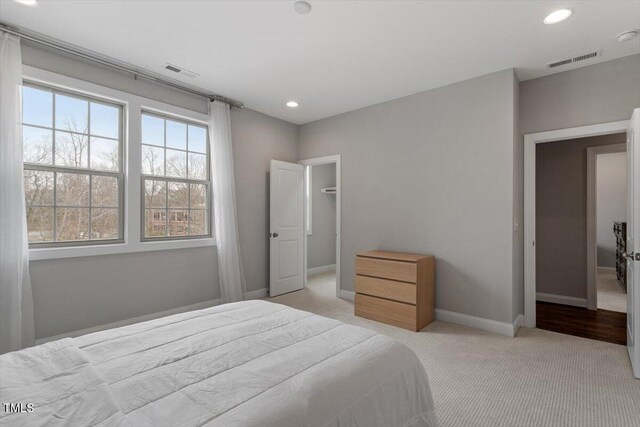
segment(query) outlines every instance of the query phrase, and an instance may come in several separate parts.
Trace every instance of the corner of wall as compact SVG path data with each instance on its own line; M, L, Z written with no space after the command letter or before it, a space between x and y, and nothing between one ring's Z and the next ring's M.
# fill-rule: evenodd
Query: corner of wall
M296 157L298 161L303 160L301 154L301 130L303 125L301 125L295 124L296 133L295 131L296 148L297 152L296 153Z
M512 315L515 321L524 311L524 237L523 233L524 219L524 152L523 139L520 133L519 101L520 91L520 83L514 68L512 69L513 83L513 195L513 201L512 224L513 235L512 242L512 272L513 290Z

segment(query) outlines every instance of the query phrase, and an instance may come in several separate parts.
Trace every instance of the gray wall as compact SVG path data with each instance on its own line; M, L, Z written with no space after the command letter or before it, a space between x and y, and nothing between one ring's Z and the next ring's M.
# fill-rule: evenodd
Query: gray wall
M536 283L538 292L581 298L587 298L586 249L587 230L586 215L586 201L587 147L623 143L627 140L625 134L610 135L539 144L536 148Z
M336 263L336 195L320 193L322 188L336 186L336 166L334 162L330 164L312 166L312 187L311 191L312 201L312 234L307 236L307 268L319 267L334 264Z
M616 241L612 227L613 221L626 221L627 213L627 162L626 152L602 154L597 156L597 184L597 266L615 268L616 256Z
M30 265L34 302L36 340L65 333L218 298L220 294L218 282L217 257L214 247L187 249L37 261L32 261Z
M165 251L30 262L36 314L36 338L42 338L218 298L219 288L215 247ZM234 152L241 250L243 254L248 291L265 288L268 284L268 242L266 238L268 215L268 171L270 158L292 161L297 161L297 126L248 109L232 111L231 118ZM23 63L32 66L182 107L203 113L207 113L207 102L201 98L193 96L88 63L23 43Z
M520 96L519 125L521 134L532 133L629 119L634 108L640 107L640 54L639 54L527 81L520 82Z
M342 288L353 291L355 254L360 251L379 248L436 255L436 308L507 322L513 321L512 222L514 183L515 84L512 69L499 72L300 126L300 158L338 154L342 155Z
M269 287L269 181L270 159L292 162L298 162L298 126L248 109L242 110L233 110L231 120L234 149L234 158L240 243L248 291L261 289Z

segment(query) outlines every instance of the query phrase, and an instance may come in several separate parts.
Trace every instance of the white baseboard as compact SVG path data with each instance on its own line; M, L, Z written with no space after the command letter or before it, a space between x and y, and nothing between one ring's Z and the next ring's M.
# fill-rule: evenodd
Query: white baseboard
M316 274L318 274L331 271L336 271L336 264L332 264L328 265L310 268L307 269L307 275L310 276Z
M245 293L245 300L258 299L260 299L268 297L268 288L257 289L259 290L250 291Z
M207 308L221 304L220 298L206 301L153 313L135 317L111 323L105 324L57 335L36 340L37 345L64 338L81 336L87 334L129 325L168 316L175 314L191 311ZM268 295L268 288L264 288L248 292L244 295L246 300L266 298Z
M435 320L456 324L507 336L514 337L519 329L524 324L524 317L521 313L517 316L513 323L501 322L468 315L440 309L435 309ZM341 289L340 292L340 298L353 302L356 293Z
M615 267L611 267L599 266L597 268L598 272L615 272L616 270L616 268Z
M511 336L516 336L519 329L523 326L524 322L524 315L522 314L518 314L518 315L514 321L513 324L513 335Z
M560 304L573 306L587 308L587 302L586 298L582 298L566 296L554 294L536 292L536 300L539 301Z
M519 315L513 323L502 322L468 315L440 309L435 309L435 319L441 321L460 325L491 332L506 336L513 337L515 336L523 320L523 316Z
M355 292L341 289L340 292L340 298L344 299L348 301L353 302L355 298Z

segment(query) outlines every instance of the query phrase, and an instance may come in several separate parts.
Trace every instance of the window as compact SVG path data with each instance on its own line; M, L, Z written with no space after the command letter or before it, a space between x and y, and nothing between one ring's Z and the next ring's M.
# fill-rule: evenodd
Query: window
M142 158L143 224L142 240L173 239L210 236L209 224L210 210L209 196L210 192L208 139L206 126L192 122L175 119L148 112L142 112Z
M23 102L24 162L25 189L31 260L39 260L214 246L210 158L207 129L208 115L114 89L24 65Z
M23 121L24 179L27 217L28 239L31 246L58 246L116 242L123 240L123 225L122 106L101 100L26 82L23 88Z

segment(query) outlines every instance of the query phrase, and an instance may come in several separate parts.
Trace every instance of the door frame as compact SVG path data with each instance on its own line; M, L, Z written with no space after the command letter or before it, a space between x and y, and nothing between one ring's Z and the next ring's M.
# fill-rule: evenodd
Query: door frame
M626 132L629 120L618 121L570 128L528 134L524 134L524 259L524 327L535 328L536 324L536 267L535 246L536 224L536 200L535 196L536 188L536 144L580 138Z
M341 297L341 208L341 155L326 156L301 160L298 163L304 166L316 166L335 163L336 167L336 261L336 297ZM308 236L306 232L304 234L304 286L307 287L307 242ZM305 204L305 230L306 228L306 202ZM305 197L307 190L305 185Z
M588 147L587 150L587 250L587 308L590 310L597 310L597 287L596 283L597 271L597 189L597 156L603 154L622 153L626 153L626 143ZM625 188L625 195L627 194Z

